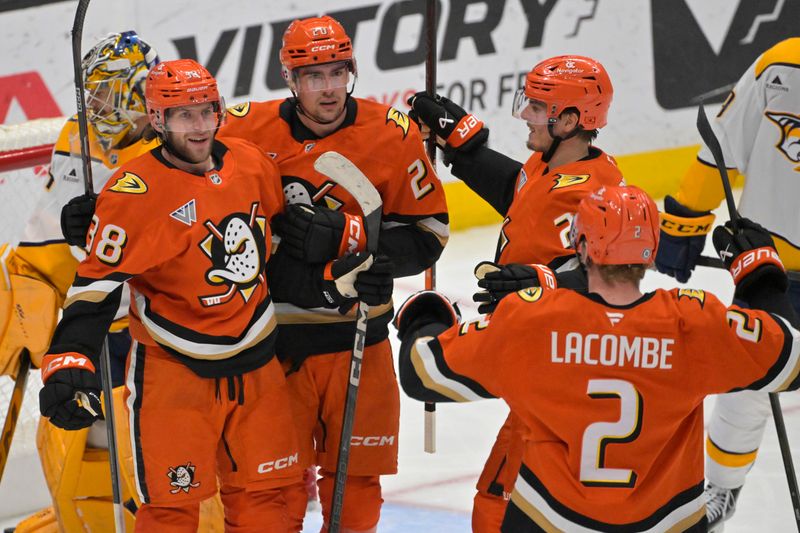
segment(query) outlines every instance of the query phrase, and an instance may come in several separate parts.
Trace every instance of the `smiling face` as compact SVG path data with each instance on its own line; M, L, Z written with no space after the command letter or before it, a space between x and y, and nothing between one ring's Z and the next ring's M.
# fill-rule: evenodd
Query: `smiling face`
M213 142L220 118L215 104L209 102L167 109L164 127L164 132L170 150L188 163L195 164L202 164L210 160Z
M290 85L295 92L301 107L305 115L318 122L324 124L332 122L343 115L345 103L347 96L347 88L351 78L351 74L348 62L343 62L315 65L299 68L294 71Z

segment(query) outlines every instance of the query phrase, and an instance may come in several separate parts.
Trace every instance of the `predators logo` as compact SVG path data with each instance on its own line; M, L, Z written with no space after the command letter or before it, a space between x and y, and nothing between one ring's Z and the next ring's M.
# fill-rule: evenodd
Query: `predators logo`
M705 300L705 294L703 290L695 289L678 289L678 299L684 298L693 299L697 300L700 304L701 308L704 306Z
M130 194L143 194L147 192L148 188L145 182L138 176L129 172L125 172L122 177L118 178L115 184L108 189L111 191Z
M554 184L550 190L554 190L584 183L589 180L590 176L589 174L578 175L562 174L559 173L554 180Z
M243 117L249 113L250 107L250 102L246 102L244 103L238 104L228 108L227 111L230 114L238 118Z
M407 136L410 121L409 117L405 114L392 107L390 107L387 113L386 118L386 124L393 122L396 127L400 128L403 132L403 139Z
M789 160L795 163L800 163L800 117L787 113L775 113L767 112L766 116L776 124L780 128L782 136L780 141L776 146ZM794 170L800 172L800 166L796 166Z

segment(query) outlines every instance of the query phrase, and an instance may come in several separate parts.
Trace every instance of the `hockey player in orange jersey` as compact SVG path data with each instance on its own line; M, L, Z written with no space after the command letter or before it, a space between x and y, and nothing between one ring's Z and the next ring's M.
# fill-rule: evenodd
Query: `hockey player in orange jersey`
M538 266L542 284L502 298L493 314L459 325L456 309L441 295L430 290L414 295L399 308L396 323L402 342L400 360L401 383L408 394L423 401L464 401L502 397L527 427L523 458L501 531L517 533L539 531L706 531L703 490L703 399L706 395L742 389L781 391L800 387L800 334L792 324L797 322L786 294L787 278L767 230L744 218L735 233L729 223L715 230L714 243L733 275L737 296L753 307L724 306L713 294L691 289L656 290L642 295L638 284L653 261L659 238L658 212L654 202L636 187L605 187L581 201L570 237L587 272L589 293L547 287L552 271ZM724 356L707 346L725 346Z
M149 73L146 91L148 115L163 145L123 165L111 178L99 198L87 239L88 258L80 264L51 346L43 361L42 414L59 427L72 430L90 425L100 413L99 380L95 372L102 342L127 280L131 290L130 326L133 340L126 371L126 402L129 412L136 471L136 487L143 504L137 512L137 531L197 531L200 502L216 493L219 475L227 527L242 531L286 531L288 526L282 487L299 481L298 449L283 371L274 354L277 324L264 270L272 235L267 221L285 208L277 167L259 148L242 139L215 140L216 132L226 115L214 78L192 59L161 63ZM330 266L336 286L351 281L366 262L351 254ZM74 399L82 395L90 405Z
M443 189L426 156L418 128L399 110L351 95L358 75L351 41L341 25L329 16L294 21L285 32L280 57L292 97L274 101L245 103L229 109L230 119L220 135L242 137L259 145L279 165L288 204L286 214L275 221L275 230L283 239L268 268L270 277L276 271L297 269L299 264L321 265L349 250L364 248L361 213L350 194L313 169L313 161L322 153L332 149L345 155L367 176L380 193L383 201L379 253L383 257L374 268L390 268L395 277L417 274L435 262L448 238L448 218ZM329 520L337 453L354 331L355 309L342 316L337 310L307 304L299 307L286 304L294 295L284 293L282 287L272 286L280 332L277 351L286 368L301 441L301 465L320 465L319 490L325 521ZM371 308L341 522L343 531L364 532L376 530L382 501L379 476L397 473L399 395L388 336L388 324L392 316L392 305ZM307 497L302 484L286 495L296 511L292 529L301 530Z
M504 218L494 263L480 267L490 271L481 285L491 282L516 289L527 286L535 275L532 268L512 263L540 263L562 271L574 269L578 266L568 240L572 217L581 199L602 185L619 185L623 178L613 159L592 144L599 129L605 126L613 91L611 81L603 66L594 59L578 56L558 56L541 61L527 74L525 86L515 95L513 115L527 122L529 133L526 145L534 152L523 165L485 146L488 134L482 123L447 99L418 92L410 101L412 116L434 132L453 173L493 206ZM498 531L521 459L522 427L511 413L502 427L478 483L473 512L473 530L479 533ZM481 312L489 311L496 302L494 293L482 294L491 300L478 307ZM580 286L584 283L582 271L574 270L571 274Z

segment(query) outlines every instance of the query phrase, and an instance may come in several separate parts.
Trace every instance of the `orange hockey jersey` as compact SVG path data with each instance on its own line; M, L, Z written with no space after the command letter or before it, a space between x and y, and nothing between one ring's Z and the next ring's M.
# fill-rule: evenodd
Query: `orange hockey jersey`
M203 377L240 374L265 364L274 354L276 320L264 273L271 234L267 220L284 208L277 168L257 147L238 138L214 144L215 168L200 176L174 168L156 149L120 167L101 193L87 240L88 257L79 265L77 277L67 294L64 316L58 327L51 352L58 353L59 346L77 342L80 352L96 356L105 331L101 323L110 321L108 302L119 298L123 282L128 281L131 289L130 334L142 344L159 344Z
M724 306L714 295L691 289L656 290L628 306L611 306L594 294L584 295L563 288L547 293L536 287L504 298L493 315L452 327L437 337L419 337L410 349L410 362L425 388L459 402L491 397L503 398L528 427L523 460L504 525L509 531L558 530L682 531L704 520L703 479L703 400L706 395L746 389L776 391L798 388L800 334L781 318L763 311Z
M496 256L498 263L527 263L550 264L554 259L575 253L569 248L569 232L574 214L581 198L605 185L619 185L624 180L613 158L596 148L592 147L588 158L560 166L551 171L541 159L541 153L535 152L522 167L517 178L514 197L502 225Z
M229 119L219 135L240 137L252 141L262 148L279 166L287 203L313 204L361 216L360 208L348 192L314 169L313 163L322 153L336 151L348 158L366 175L380 193L383 204L379 253L388 255L395 265L395 275L407 275L419 273L437 258L450 235L444 190L426 155L418 128L407 116L393 108L363 99L349 98L344 121L340 128L323 138L318 137L297 121L294 99L247 103L229 108ZM318 308L306 309L279 301L276 295L278 322L282 325L278 352L283 357L347 350L352 347L353 323L355 319L355 309L343 316L335 309ZM421 247L391 245L390 231L402 227L414 227L431 242L436 257L418 257L427 252ZM366 344L370 345L388 338L388 322L392 318L391 303L371 310Z

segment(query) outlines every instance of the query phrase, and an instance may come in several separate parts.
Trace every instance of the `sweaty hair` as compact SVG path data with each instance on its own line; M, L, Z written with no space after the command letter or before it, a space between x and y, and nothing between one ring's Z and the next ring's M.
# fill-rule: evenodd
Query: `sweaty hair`
M579 126L575 136L581 140L590 144L596 139L599 133L599 129L586 130ZM575 107L570 107L563 110L561 114L570 113L575 114L580 118L580 111Z
M648 267L641 264L626 264L624 265L597 265L599 275L605 282L610 284L627 283L635 283L637 286L643 278Z

